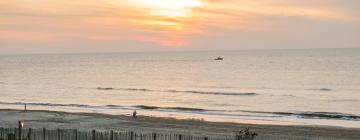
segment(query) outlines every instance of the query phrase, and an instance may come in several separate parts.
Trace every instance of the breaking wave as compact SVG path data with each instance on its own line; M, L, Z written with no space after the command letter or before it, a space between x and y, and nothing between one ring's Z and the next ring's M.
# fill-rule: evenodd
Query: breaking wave
M195 108L179 107L164 107L152 106L140 105L136 105L138 106L133 106L135 107L143 109L150 109L148 110L157 109L163 109L174 110L189 111L211 111L209 110L199 108Z
M295 116L300 118L317 119L330 119L347 120L359 120L360 122L360 116L358 115L342 113L334 112L270 112L252 111L241 111L244 112L254 113L267 114L272 114L284 116Z
M35 103L17 102L0 102L0 104L7 105L17 105L22 106L26 104L26 105L31 106L41 106L60 107L69 107L88 108L97 108L116 109L130 109L128 110L137 109L153 110L157 109L181 111L211 111L209 110L198 108L179 107L163 107L153 106L141 105L129 106L111 105L98 106L79 104L61 104L43 103Z
M171 111L182 112L192 112L198 114L218 115L231 116L241 116L264 117L290 117L292 116L305 119L324 119L341 120L345 120L360 121L360 116L358 115L342 113L334 112L273 112L257 111L235 110L210 110L201 108L179 107L162 107L158 106L138 105L132 106L110 105L102 105L98 106L81 104L63 104L41 103L37 103L15 102L0 102L0 104L5 105L12 105L23 106L25 103L29 106L39 106L62 107L72 107L79 108L102 109L112 109L117 110L115 109L130 110L150 110L166 112L168 111L173 112ZM251 113L249 114L245 114L240 112ZM258 115L262 113L264 115Z
M332 89L328 88L319 88L317 89L308 89L310 90L323 91L332 91Z
M215 92L209 91L211 92L206 91L202 91L188 90L156 90L140 88L121 88L103 87L98 87L97 90L118 90L131 91L135 91L152 92L162 92L179 93L185 93L198 94L211 95L215 95L232 96L251 96L258 95L257 93L247 92L249 93L232 92Z
M50 106L57 107L55 106L60 107L67 107L65 106L72 107L77 107L86 108L95 107L93 106L81 104L61 104L45 103L33 103L17 102L0 102L0 104L7 105L23 105L27 104L25 105L40 106Z

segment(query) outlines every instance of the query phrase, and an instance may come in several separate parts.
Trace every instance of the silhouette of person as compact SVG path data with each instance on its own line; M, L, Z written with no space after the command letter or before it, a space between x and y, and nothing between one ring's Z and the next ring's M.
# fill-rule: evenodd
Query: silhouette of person
M136 118L137 116L136 117L137 113L135 109L133 113L133 118Z

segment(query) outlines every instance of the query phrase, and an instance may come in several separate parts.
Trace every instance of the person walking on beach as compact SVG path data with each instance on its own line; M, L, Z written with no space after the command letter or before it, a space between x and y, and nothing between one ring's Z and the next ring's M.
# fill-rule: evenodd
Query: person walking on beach
M136 118L137 116L136 117L137 113L135 109L133 113L133 118Z

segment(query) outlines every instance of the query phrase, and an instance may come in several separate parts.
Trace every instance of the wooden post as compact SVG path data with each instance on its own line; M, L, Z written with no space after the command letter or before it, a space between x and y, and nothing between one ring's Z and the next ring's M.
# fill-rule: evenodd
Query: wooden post
M92 130L92 140L96 140L95 135L96 135L96 131L94 130Z
M22 126L22 122L20 121L18 121L18 130L19 128L18 133L18 140L21 140Z
M57 133L58 131L58 140L61 140L61 137L60 132L61 134L60 129L58 129Z
M182 140L182 136L183 135L179 134L179 140Z
M78 133L77 129L74 130L75 136L75 140L78 140Z
M28 136L28 140L31 140L32 128L29 128Z
M208 137L205 137L205 140L208 140Z
M1 133L0 139L1 137L1 139L5 139L4 136L4 131L3 133L4 129L5 128L2 128L0 129Z
M27 110L27 105L25 103L24 108L25 113Z
M114 138L113 134L114 136L114 133L112 129L110 132L110 140L113 140Z
M46 128L43 128L43 140L46 140Z
M130 140L134 140L134 132L131 131L130 134Z
M156 137L156 135L158 134L154 133L153 134L153 140L156 140L157 135Z

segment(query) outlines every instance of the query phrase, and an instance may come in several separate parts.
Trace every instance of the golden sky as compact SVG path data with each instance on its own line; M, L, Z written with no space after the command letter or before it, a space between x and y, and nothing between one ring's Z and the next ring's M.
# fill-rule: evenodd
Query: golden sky
M359 0L315 0L311 1L299 0L71 0L5 0L0 2L0 53L72 52L101 51L109 52L122 51L174 50L194 50L272 48L294 48L359 47L360 43L358 38L360 34L359 23L360 10L357 9L360 4Z

